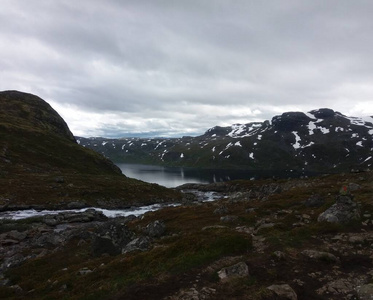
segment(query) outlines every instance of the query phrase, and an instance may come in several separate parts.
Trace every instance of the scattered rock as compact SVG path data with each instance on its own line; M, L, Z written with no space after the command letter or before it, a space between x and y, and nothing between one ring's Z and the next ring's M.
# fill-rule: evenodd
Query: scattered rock
M219 206L219 207L215 209L213 213L219 215L223 215L228 213L228 210L226 206Z
M248 267L245 262L240 262L236 264L222 269L218 272L218 275L221 280L227 280L233 277L245 277L249 275L249 272Z
M344 295L348 294L353 291L354 285L352 281L348 279L337 279L326 284L321 288L316 291L319 295L326 294L340 295Z
M64 177L60 176L59 176L55 178L55 182L58 183L64 183L65 182Z
M357 290L358 299L361 300L372 300L373 298L373 284L371 283L372 284L368 284L357 287L356 292Z
M157 220L147 225L145 229L144 228L144 233L150 236L151 237L161 237L164 233L166 229L164 222Z
M351 196L345 195L339 195L336 199L336 203L331 206L331 207L324 212L320 214L318 218L318 222L323 222L323 221L331 223L337 223L344 224L354 220L360 220L360 210L357 204L353 201Z
M227 215L229 216L224 216L220 218L220 221L224 223L232 223L238 220L238 216L232 215Z
M284 260L286 257L285 253L280 251L275 251L274 253L273 251L273 256L279 260Z
M206 226L202 228L202 231L214 229L223 229L228 228L227 226L217 225L213 225L211 226Z
M293 289L287 284L283 284L279 285L272 285L268 287L267 288L267 289L272 291L274 294L282 299L297 300L297 295Z
M92 273L93 271L86 267L84 268L83 268L78 271L78 275L82 275L82 276Z
M145 251L149 250L150 246L150 241L148 237L139 237L133 240L125 246L122 250L122 254L127 253L138 250L141 251Z
M305 250L301 252L301 254L311 259L319 260L329 262L338 262L339 260L339 258L332 254L331 253L313 250Z
M348 189L351 191L355 191L361 189L361 186L359 184L353 183L349 183L348 185Z

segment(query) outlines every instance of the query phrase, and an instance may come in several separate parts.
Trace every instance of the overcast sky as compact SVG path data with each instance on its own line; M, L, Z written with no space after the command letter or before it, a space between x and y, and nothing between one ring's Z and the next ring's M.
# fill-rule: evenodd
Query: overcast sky
M177 136L201 134L210 127L265 120L286 111L307 111L317 108L328 107L350 116L373 115L373 0L347 0L141 0L0 0L0 90L18 90L38 95L52 105L64 118L75 135L112 137L135 136Z

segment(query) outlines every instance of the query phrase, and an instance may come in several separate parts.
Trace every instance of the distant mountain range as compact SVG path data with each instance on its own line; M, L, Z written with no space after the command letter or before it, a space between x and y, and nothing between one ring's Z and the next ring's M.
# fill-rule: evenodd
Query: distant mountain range
M91 138L76 137L79 144L103 154L114 162L151 164L190 167L256 170L267 170L305 172L333 172L356 171L369 169L373 162L373 117L362 118L356 117L349 117L328 108L322 108L305 113L301 112L288 112L273 117L271 121L255 122L244 124L236 124L226 127L214 127L206 131L203 135L195 137L169 138L132 138L108 139L99 137Z

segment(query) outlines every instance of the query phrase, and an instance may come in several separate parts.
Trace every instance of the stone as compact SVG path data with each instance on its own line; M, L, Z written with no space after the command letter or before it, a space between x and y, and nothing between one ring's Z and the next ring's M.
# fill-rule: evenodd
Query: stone
M83 276L89 274L93 272L93 271L86 267L81 269L78 271L78 274Z
M223 229L228 228L227 226L217 225L212 225L210 226L206 226L202 228L202 231L216 229Z
M361 186L358 184L354 183L350 183L349 182L348 187L350 191L355 191L361 189Z
M141 251L145 251L149 250L150 246L150 241L148 237L140 237L133 240L125 246L122 250L122 254L127 253L138 250Z
M238 220L238 216L230 215L226 216L224 216L220 218L220 221L224 223L230 223L234 222Z
M285 253L280 251L275 251L274 253L273 251L273 256L279 260L284 260L286 257Z
M248 267L245 262L240 262L236 264L222 269L218 272L218 275L221 280L227 280L233 277L245 277L249 275L249 272Z
M307 207L320 207L325 203L325 199L321 196L319 194L315 194L311 196L306 200L304 201L304 205Z
M20 241L24 240L27 236L27 232L20 232L16 230L13 230L7 233L7 235L12 239L14 239Z
M267 288L267 289L272 291L276 296L280 297L280 299L297 300L297 295L293 289L287 284L282 284L280 285L272 285L268 287Z
M219 207L215 209L213 213L217 215L223 215L228 213L228 211L227 207L223 206L219 206Z
M150 236L151 237L161 237L164 233L166 229L164 222L157 220L153 222L148 224L144 230L144 233Z
M351 221L360 219L360 210L357 204L352 199L352 197L345 195L339 195L336 199L336 203L318 216L318 222L323 222L334 223L345 224Z
M331 253L313 250L305 250L301 252L301 254L311 259L319 260L329 262L338 262L339 260L339 258L332 254Z
M64 183L65 181L64 182L64 177L60 176L56 177L55 178L55 182L58 183Z
M327 283L322 287L319 289L315 291L320 295L324 294L328 295L332 294L333 295L337 295L341 296L342 295L346 295L351 292L353 291L354 286L353 282L349 279L345 279L341 278Z
M370 284L366 284L358 287L356 289L358 297L359 300L372 300L373 298L373 285L371 282Z

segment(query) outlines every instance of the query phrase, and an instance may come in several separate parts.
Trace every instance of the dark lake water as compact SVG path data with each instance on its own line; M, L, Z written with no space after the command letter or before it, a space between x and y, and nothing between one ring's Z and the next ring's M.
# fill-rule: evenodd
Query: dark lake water
M184 168L178 167L166 167L150 165L132 164L118 164L117 164L126 176L144 181L146 182L155 183L168 187L175 187L187 183L209 183L220 182L239 179L255 179L277 177L297 177L301 175L293 171L284 172L258 171L237 170L205 169Z

